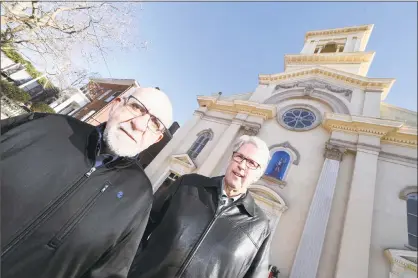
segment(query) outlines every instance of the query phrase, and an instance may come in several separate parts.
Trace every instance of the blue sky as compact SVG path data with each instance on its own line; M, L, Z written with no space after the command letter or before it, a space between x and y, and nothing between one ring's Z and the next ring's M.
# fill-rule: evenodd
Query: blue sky
M387 3L383 2L365 3L334 2L294 3L289 2L261 3L155 3L142 3L143 11L137 11L138 17L135 23L142 38L150 42L147 50L125 52L114 49L107 57L112 76L116 78L135 78L143 87L158 86L170 96L174 107L174 117L182 126L197 107L196 95L208 95L221 91L226 95L251 92L257 87L258 74L272 74L282 72L284 68L283 61L284 54L296 54L302 50L305 33L310 30L327 29L366 24L375 24L366 51L377 51L368 75L370 77L397 79L386 101L391 104L417 111L417 24L416 3ZM109 76L103 64L98 63L91 69L100 72L103 78Z

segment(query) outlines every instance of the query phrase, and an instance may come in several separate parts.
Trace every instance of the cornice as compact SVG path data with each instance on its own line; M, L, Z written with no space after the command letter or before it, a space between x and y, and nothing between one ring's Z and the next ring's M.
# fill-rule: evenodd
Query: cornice
M389 249L385 249L384 253L392 265L397 265L404 269L409 269L416 273L417 273L417 263L415 262L404 258L408 257L415 260L417 259L417 252L415 251L403 250Z
M311 67L305 68L289 72L285 72L277 74L259 74L259 85L266 85L277 84L284 81L310 76L323 77L330 78L335 80L361 89L365 91L382 91L381 99L384 100L396 79L388 78L370 78L363 76L342 71L321 66L315 66Z
M313 37L322 36L327 36L332 35L330 36L341 35L346 35L360 32L364 32L364 36L363 34L361 44L361 49L364 49L367 44L374 25L370 24L371 25L365 25L348 27L322 30L310 31L308 31L305 35L305 43L309 38Z
M404 146L408 147L417 148L417 130L409 127L403 127L404 123L402 122L391 120L386 120L375 118L342 114L330 113L325 113L324 119L322 124L324 128L331 132L334 131L339 131L347 133L362 134L381 138L382 142Z
M284 67L286 71L287 65L296 64L343 64L362 63L366 63L370 64L373 60L375 52L340 52L338 53L330 53L308 54L289 54L285 55L284 63Z
M236 114L240 113L253 116L257 116L261 117L265 120L273 118L276 114L276 110L275 106L266 104L261 104L254 102L239 100L230 100L232 101L219 100L215 97L205 96L198 96L197 99L200 107L206 107L211 110L219 111L232 114Z
M309 37L316 36L329 35L344 34L360 32L371 31L373 27L373 25L374 24L364 25L348 27L329 29L310 31L308 31L305 35L305 39L306 41Z

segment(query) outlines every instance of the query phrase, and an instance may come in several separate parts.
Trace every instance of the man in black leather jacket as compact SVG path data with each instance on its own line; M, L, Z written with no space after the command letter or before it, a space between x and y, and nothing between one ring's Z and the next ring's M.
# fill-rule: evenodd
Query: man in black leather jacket
M269 249L271 237L268 218L256 204L247 190L248 186L258 180L264 172L269 160L269 151L265 143L256 137L242 136L235 145L231 160L224 176L211 178L195 174L185 175L179 178L160 199L155 201L141 247L135 258L128 276L130 278L171 278L176 277L199 278L215 278L268 277L268 271Z
M107 124L95 127L68 116L53 114L29 114L1 121L1 249L1 277L6 278L117 278L126 277L147 223L152 203L152 188L149 180L134 157L141 151L162 138L166 126L171 123L172 112L171 103L164 93L155 89L132 88L131 97L115 100Z

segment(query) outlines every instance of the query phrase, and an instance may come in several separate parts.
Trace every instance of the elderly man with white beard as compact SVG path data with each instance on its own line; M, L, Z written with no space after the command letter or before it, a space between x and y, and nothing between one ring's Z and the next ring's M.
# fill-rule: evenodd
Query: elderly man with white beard
M170 100L162 91L150 88L137 88L129 97L115 100L111 109L108 122L95 127L68 116L53 114L29 114L1 121L1 266L1 277L62 278L85 278L126 277L147 223L152 203L152 187L142 168L137 164L136 155L168 134L167 126L172 123L172 108Z
M260 207L257 206L248 191L248 187L262 176L268 164L269 158L269 150L265 142L258 138L246 135L239 138L233 147L229 163L224 176L210 178L196 174L184 175L171 185L167 191L155 201L140 250L135 258L128 276L130 278L171 278L175 277L190 278L266 278L268 274L268 265L271 235L269 220Z

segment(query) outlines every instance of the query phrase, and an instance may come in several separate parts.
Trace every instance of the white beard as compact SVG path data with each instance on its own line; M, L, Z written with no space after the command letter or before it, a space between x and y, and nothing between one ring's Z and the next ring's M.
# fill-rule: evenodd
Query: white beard
M114 126L109 128L107 127L105 128L103 136L104 136L104 140L108 147L111 152L119 156L126 157L134 157L142 151L141 144L136 143L130 138L122 131L120 130L118 126Z

